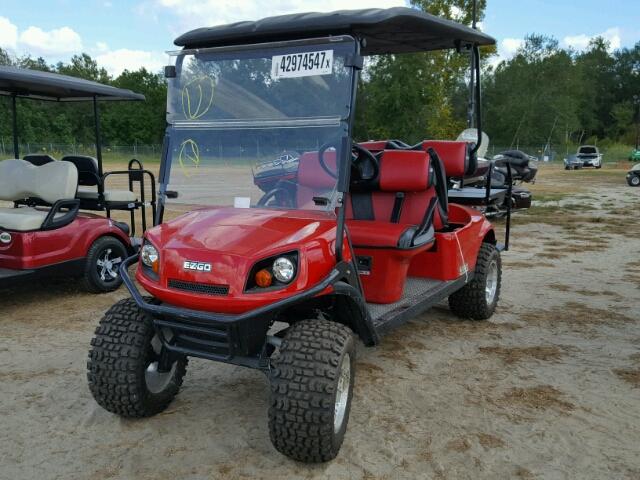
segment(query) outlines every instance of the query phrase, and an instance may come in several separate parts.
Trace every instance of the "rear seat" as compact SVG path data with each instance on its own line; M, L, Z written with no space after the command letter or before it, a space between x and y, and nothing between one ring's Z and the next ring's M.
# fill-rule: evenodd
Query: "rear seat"
M474 156L470 154L471 144L464 141L427 140L421 143L423 149L433 148L437 153L441 160L445 170L447 178L463 178L466 176L473 176L477 168L477 161Z
M75 165L79 173L79 187L96 187L94 188L79 188L76 197L81 200L88 200L97 202L99 200L98 183L102 180L99 175L98 164L96 159L90 156L74 155L69 155L62 158L62 162L69 162ZM128 190L104 190L103 194L105 203L129 203L136 202L137 198L135 194Z
M36 166L24 160L12 159L0 161L0 200L9 201L18 201L30 198L36 198L52 205L60 200L70 200L74 198L77 189L78 175L77 169L72 164L59 162L51 162L41 166ZM25 231L40 230L50 210L24 206L17 208L0 208L0 228L15 231ZM63 217L64 213L55 214L56 219Z
M41 166L56 161L56 159L50 155L46 154L27 154L22 158L26 161L36 166Z

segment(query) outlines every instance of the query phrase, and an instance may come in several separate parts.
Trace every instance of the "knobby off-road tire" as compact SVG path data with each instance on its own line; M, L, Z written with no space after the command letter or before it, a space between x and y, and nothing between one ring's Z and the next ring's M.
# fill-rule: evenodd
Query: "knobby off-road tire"
M271 377L271 395L269 413L269 428L271 441L278 451L295 460L307 463L324 462L335 458L342 444L347 427L353 391L355 371L355 342L352 332L348 327L326 320L304 320L292 326L287 333L278 351L273 357Z
M83 283L86 290L91 293L105 293L118 289L122 283L122 278L120 277L119 270L120 265L128 256L126 248L120 240L110 236L105 236L97 239L91 246L87 255L83 275Z
M157 371L157 363L160 351L160 342L154 331L150 317L138 308L133 299L124 299L113 305L101 319L91 343L87 366L87 374L90 391L98 404L107 410L123 417L137 418L151 416L165 410L179 391L185 374L188 360L185 356L175 361L168 372L162 373Z
M485 320L490 318L493 314L499 299L501 283L501 262L500 253L493 244L483 243L479 251L473 280L456 292L449 296L448 302L451 310L455 315L461 318L477 320Z

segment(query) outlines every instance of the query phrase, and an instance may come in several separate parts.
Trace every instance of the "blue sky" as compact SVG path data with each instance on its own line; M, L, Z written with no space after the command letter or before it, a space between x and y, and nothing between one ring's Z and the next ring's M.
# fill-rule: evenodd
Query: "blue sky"
M296 11L328 11L344 8L345 3L341 0L21 0L3 0L0 12L0 46L16 54L30 54L43 57L51 62L68 60L73 54L85 51L98 59L111 73L116 74L126 68L137 69L141 64L157 71L166 61L165 51L171 49L173 39L182 32L197 27ZM640 9L637 0L583 0L579 2L568 0L488 0L488 7L482 29L497 38L501 57L506 58L512 54L527 33L543 33L558 38L562 45L582 49L594 35L604 35L614 47L631 46L640 40ZM348 8L384 7L404 4L406 0L350 0Z

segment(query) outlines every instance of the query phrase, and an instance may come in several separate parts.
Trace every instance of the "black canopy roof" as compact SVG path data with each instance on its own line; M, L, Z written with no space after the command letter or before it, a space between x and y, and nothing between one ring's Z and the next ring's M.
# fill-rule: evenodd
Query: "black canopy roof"
M388 9L345 10L326 13L307 13L293 14L271 17L253 22L249 21L198 29L186 33L177 38L174 43L178 46L189 48L201 48L227 45L260 43L345 34L355 35L366 40L361 54L369 55L412 52L455 48L459 44L464 46L469 44L488 45L496 44L494 38L458 23L437 17L412 8L396 7Z
M102 100L145 100L144 95L136 93L130 90L121 89L95 82L69 76L47 72L4 66L0 66L0 95L24 97L57 101L80 101L89 100L95 97Z

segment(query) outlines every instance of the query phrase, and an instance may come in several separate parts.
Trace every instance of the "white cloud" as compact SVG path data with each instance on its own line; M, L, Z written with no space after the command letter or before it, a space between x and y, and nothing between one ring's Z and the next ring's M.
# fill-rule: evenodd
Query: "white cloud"
M181 17L184 29L223 24L246 20L255 20L269 16L310 11L318 11L325 12L344 9L375 8L387 8L397 6L406 6L405 0L352 0L346 4L343 0L203 0L199 1L187 0L154 0L156 4L172 11L174 15Z
M99 52L105 52L109 50L108 46L109 45L105 42L98 41L97 43L96 41L96 50Z
M516 54L518 49L524 44L524 39L516 38L505 38L498 43L497 51L498 55L492 57L487 61L495 69L499 63L510 59Z
M31 26L20 34L19 39L19 44L30 53L38 55L58 55L76 53L82 51L82 43L80 35L70 28L66 26L58 29L53 29L49 31L45 31L38 27Z
M591 41L597 37L601 37L608 41L610 46L610 50L620 49L622 43L621 38L621 30L617 27L613 27L599 34L593 35L580 34L572 36L565 36L562 41L562 46L573 48L577 50L585 50Z
M511 57L515 55L518 49L524 45L524 40L517 38L504 38L500 43L499 48L499 52L501 56L507 57Z
M117 76L125 70L135 71L143 67L152 72L158 72L167 63L166 56L159 52L153 52L140 50L120 49L110 51L96 55L96 60L100 66L105 68L112 76Z
M18 35L18 30L17 26L12 23L9 19L0 16L0 47L3 48L15 49L17 45Z

